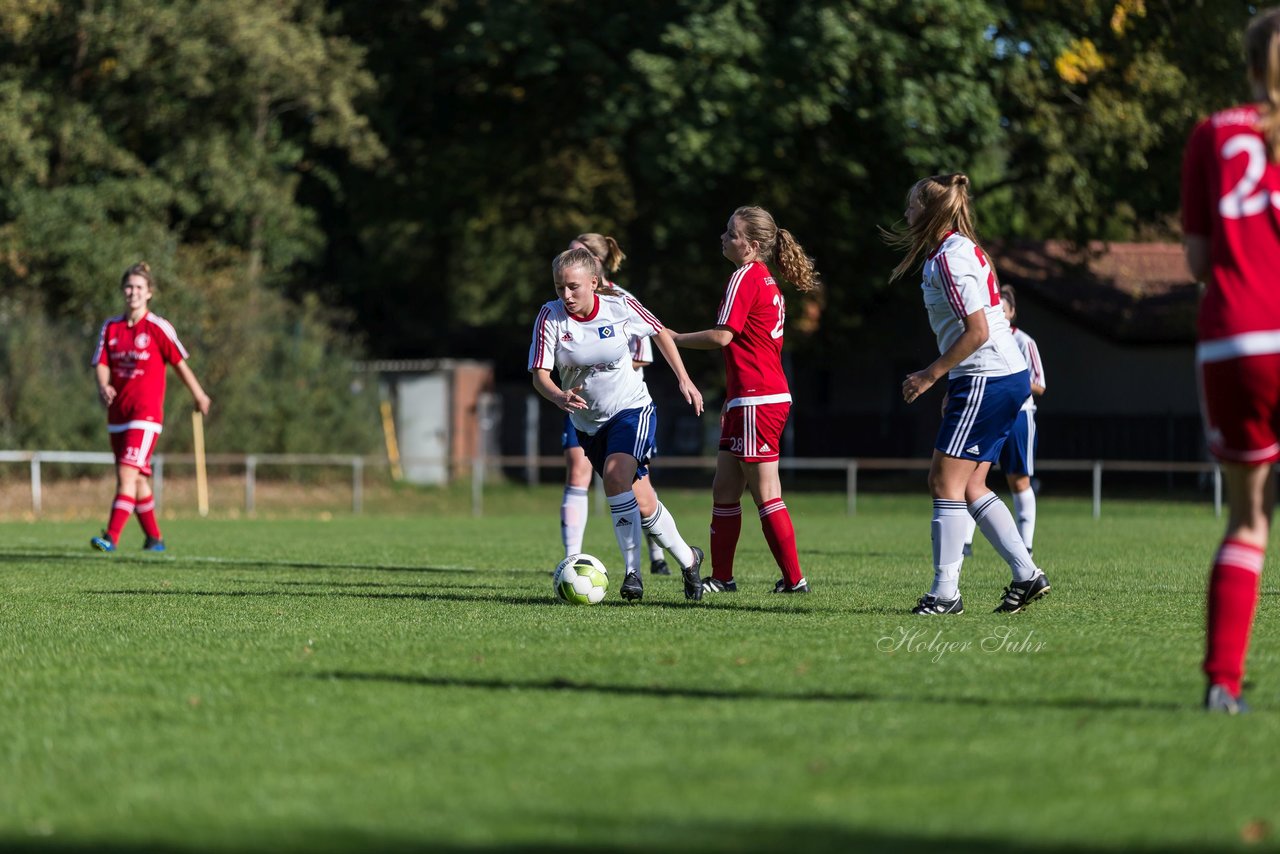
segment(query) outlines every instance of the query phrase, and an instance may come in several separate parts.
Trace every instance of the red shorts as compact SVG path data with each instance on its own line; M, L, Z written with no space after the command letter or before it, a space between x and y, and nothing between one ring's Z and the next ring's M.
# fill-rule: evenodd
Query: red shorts
M722 414L722 431L719 443L720 450L728 451L743 462L771 462L779 459L782 434L789 414L790 403L770 403L732 407Z
M151 459L157 440L162 428L159 423L134 421L119 425L109 425L108 430L117 464L135 467L146 477L152 474Z
M1251 464L1270 464L1280 459L1280 354L1267 354L1202 363L1198 366L1202 408L1210 450L1222 461Z

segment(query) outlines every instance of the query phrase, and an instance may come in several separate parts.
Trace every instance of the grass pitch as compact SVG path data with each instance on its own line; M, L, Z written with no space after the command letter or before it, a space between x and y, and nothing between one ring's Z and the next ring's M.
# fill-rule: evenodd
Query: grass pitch
M748 504L738 562L739 593L687 606L677 578L648 578L644 603L620 603L616 548L601 513L592 515L586 547L614 570L605 604L577 609L556 603L548 574L558 558L557 488L491 492L483 520L443 508L431 516L274 521L168 521L168 555L139 555L136 524L115 556L89 553L90 526L48 523L0 525L0 842L5 850L611 850L1179 850L1277 846L1280 835L1280 677L1276 585L1265 576L1250 664L1252 716L1210 718L1200 711L1204 578L1222 526L1206 505L1110 502L1097 522L1085 502L1042 500L1036 551L1054 586L1049 597L1018 616L992 615L1008 572L984 542L963 570L964 616L924 619L906 613L931 581L928 496L863 498L856 518L843 516L842 498L788 494L811 596L771 596L775 570ZM705 546L708 495L664 494L690 542Z

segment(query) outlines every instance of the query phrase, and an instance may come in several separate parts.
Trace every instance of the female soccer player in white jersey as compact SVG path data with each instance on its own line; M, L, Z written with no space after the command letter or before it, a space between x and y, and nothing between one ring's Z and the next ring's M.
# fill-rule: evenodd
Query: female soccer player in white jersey
M702 397L689 378L671 337L659 320L633 298L614 295L601 288L605 278L599 260L584 248L563 251L551 265L558 298L544 305L535 321L528 365L537 391L571 416L578 439L594 470L602 476L626 573L619 592L625 600L639 600L643 594L640 559L644 531L650 531L681 565L686 599L701 600L701 549L689 547L680 535L674 520L644 479L650 457L654 455L655 409L645 384L633 368L629 340L632 335L656 336L657 344L676 376L683 396L701 414ZM559 374L559 387L549 376L553 367Z
M781 362L786 302L766 262L776 259L783 277L803 293L817 288L819 278L810 259L788 230L778 228L770 212L758 207L740 207L734 212L721 239L722 254L736 266L721 301L714 328L672 336L680 347L723 350L726 369L726 396L713 490L713 508L710 534L713 574L704 580L704 589L713 592L736 592L733 563L741 527L741 495L749 488L756 504L765 538L783 575L774 586L774 593L807 593L809 588L798 561L793 524L781 494L778 464L783 429L789 413L791 398Z
M1000 292L1003 312L1029 371L1031 394L1023 404L1002 450L999 462L1012 494L1014 514L1020 534L1029 554L1033 554L1033 545L1037 514L1036 497L1031 483L1038 440L1035 418L1036 406L1035 398L1044 395L1046 384L1043 363L1035 340L1023 330L1015 325L1017 313L1015 291L1011 285L1001 285ZM969 517L964 554L970 554L976 523Z
M1031 392L1027 368L1003 313L996 277L976 237L966 174L935 175L918 181L909 192L904 227L885 234L890 244L907 250L890 279L902 277L924 256L922 292L929 319L937 339L940 357L925 369L908 375L903 384L903 399L909 404L945 376L949 378L947 400L928 478L935 511L931 525L935 576L933 586L912 611L917 614L961 614L964 608L958 586L967 516L971 515L1000 555L1009 563L1013 577L995 611L1015 613L1050 590L1048 579L1032 561L1005 504L985 484L990 465L998 458L1020 408Z
M149 302L153 295L151 269L144 261L125 269L120 282L125 311L103 323L91 364L95 373L100 401L107 410L108 430L116 461L116 491L106 530L90 541L93 547L104 552L114 552L130 515L136 514L144 533L144 551L165 551L165 546L155 515L155 502L150 482L152 454L162 428L167 365L172 365L192 395L197 409L207 415L211 402L186 361L187 355L171 323L149 311Z
M581 552L589 508L588 494L592 476L592 467L578 441L570 416L565 414L562 435L562 444L566 465L566 481L561 508L561 534L566 557ZM607 276L616 273L626 256L614 238L597 233L582 233L569 244L568 249L585 249L598 259ZM632 335L630 341L633 368L643 377L643 368L653 361L652 348L649 336ZM649 546L650 570L653 575L670 575L670 570L655 537L650 535L646 537ZM612 281L605 279L604 286L623 296L631 295Z
M1280 458L1280 171L1280 8L1257 15L1245 34L1245 54L1255 101L1216 113L1194 127L1185 150L1182 181L1182 213L1186 258L1192 275L1207 286L1199 308L1197 360L1203 413L1210 447L1223 466L1229 509L1226 531L1213 562L1208 595L1207 647L1203 667L1208 683L1204 704L1208 710L1234 714L1246 709L1239 696L1276 493L1272 467Z

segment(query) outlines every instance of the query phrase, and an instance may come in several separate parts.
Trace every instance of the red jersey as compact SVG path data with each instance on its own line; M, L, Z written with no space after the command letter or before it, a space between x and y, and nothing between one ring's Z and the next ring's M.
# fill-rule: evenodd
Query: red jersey
M1198 124L1191 133L1183 159L1182 218L1184 233L1209 239L1211 273L1199 312L1198 329L1201 360L1212 361L1262 353L1280 352L1280 166L1269 160L1267 144L1257 127L1259 112L1256 106L1244 105L1219 112Z
M723 349L727 375L726 408L773 403L790 402L791 398L781 362L785 314L785 301L776 281L764 263L757 261L743 266L732 274L717 314L716 325L729 328L735 334L731 343Z
M117 393L108 410L108 424L120 425L132 422L162 423L167 365L183 362L188 356L170 322L149 312L131 326L124 315L108 319L102 327L91 365L107 365L110 369L110 383Z

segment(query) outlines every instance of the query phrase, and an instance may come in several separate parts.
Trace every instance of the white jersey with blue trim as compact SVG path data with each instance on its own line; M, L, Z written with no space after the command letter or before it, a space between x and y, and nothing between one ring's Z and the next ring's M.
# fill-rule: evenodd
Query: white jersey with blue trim
M1012 335L1001 305L998 282L983 250L971 240L958 232L951 232L924 262L922 289L924 302L940 353L945 353L963 333L965 318L981 309L985 312L988 328L988 338L979 348L950 371L948 376L1004 376L1026 370L1027 365Z
M633 369L632 337L651 337L665 327L633 297L597 295L595 307L583 320L569 315L561 299L552 300L542 307L534 326L528 370L556 368L562 389L581 389L577 392L587 403L589 408L570 412L570 418L577 429L592 436L617 413L651 404L652 399L639 373Z
M1012 330L1015 341L1026 362L1030 375L1030 382L1032 386L1047 388L1043 364L1036 343L1033 338L1015 326ZM1035 395L1031 394L1023 405L1022 410L1036 411Z
M642 363L642 367L636 367L637 372L643 380L643 365L651 364L654 360L651 339L652 335L641 335L631 334L630 343L633 362ZM634 295L615 283L611 282L607 285L621 296L634 299Z

